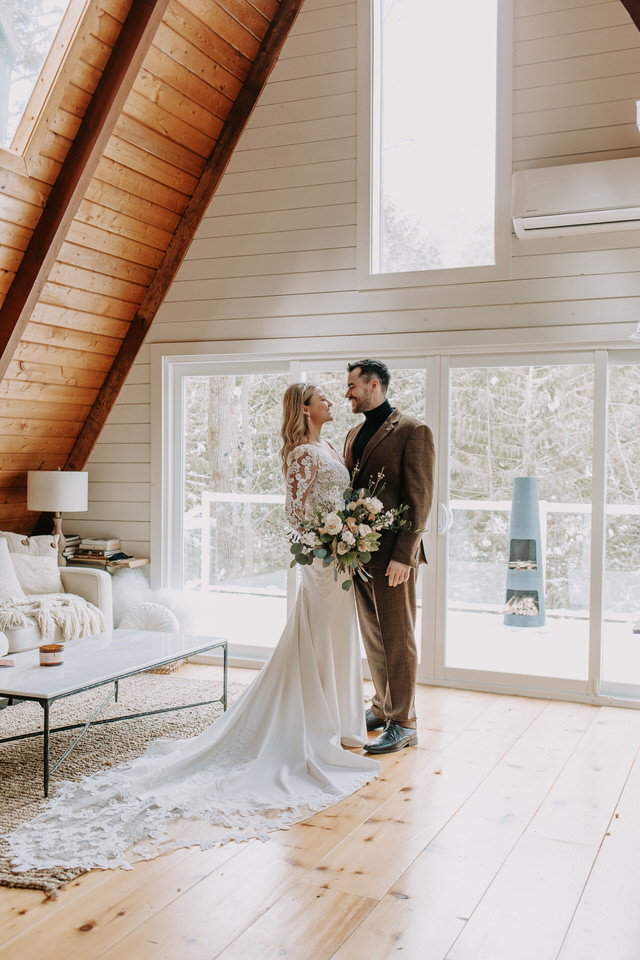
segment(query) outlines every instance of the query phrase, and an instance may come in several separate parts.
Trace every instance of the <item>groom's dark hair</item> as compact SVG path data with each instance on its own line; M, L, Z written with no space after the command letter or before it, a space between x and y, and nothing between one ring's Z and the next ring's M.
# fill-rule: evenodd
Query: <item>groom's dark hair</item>
M381 361L370 359L358 360L347 365L348 372L351 372L360 367L360 375L367 383L374 377L378 379L385 394L388 388L391 376L389 368Z

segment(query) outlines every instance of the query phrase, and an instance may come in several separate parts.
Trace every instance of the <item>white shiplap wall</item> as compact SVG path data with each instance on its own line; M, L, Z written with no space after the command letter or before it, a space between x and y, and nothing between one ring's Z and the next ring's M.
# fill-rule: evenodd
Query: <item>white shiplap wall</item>
M206 341L235 340L304 337L307 352L314 338L358 334L420 332L443 350L460 344L624 342L636 321L640 289L640 256L634 231L560 239L514 241L510 280L379 290L356 289L357 108L357 0L307 0L184 263L152 327L147 343ZM640 98L640 35L619 0L514 0L513 93L513 165L517 168L640 155L640 135L635 125L635 100ZM150 366L148 345L143 348L90 460L90 510L71 523L80 533L120 535L128 552L149 555Z

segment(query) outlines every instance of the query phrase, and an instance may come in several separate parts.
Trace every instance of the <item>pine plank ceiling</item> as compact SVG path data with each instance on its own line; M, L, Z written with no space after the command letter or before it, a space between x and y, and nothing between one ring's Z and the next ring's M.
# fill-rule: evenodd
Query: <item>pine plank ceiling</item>
M213 194L304 0L90 0L22 156L3 150L0 156L0 528L22 532L32 531L37 517L26 509L26 471L38 469L82 469Z

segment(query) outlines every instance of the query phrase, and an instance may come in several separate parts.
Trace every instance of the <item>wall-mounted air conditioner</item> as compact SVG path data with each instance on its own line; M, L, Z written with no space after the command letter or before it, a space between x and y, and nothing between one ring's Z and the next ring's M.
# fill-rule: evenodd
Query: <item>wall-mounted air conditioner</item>
M521 239L532 237L559 236L608 230L640 229L640 157L635 157L516 171L513 175L512 214L516 235Z

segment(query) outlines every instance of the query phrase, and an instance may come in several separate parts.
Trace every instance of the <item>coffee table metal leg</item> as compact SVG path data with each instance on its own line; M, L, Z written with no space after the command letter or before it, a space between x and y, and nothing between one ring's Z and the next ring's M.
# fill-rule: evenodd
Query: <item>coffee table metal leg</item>
M49 759L50 737L50 723L49 702L45 701L42 705L44 710L44 790L44 796L48 798L49 776Z
M223 696L222 700L223 704L223 711L227 711L227 674L228 664L227 666L228 653L227 644L225 643L223 647Z

